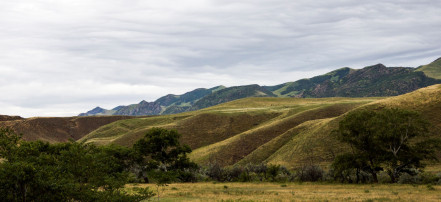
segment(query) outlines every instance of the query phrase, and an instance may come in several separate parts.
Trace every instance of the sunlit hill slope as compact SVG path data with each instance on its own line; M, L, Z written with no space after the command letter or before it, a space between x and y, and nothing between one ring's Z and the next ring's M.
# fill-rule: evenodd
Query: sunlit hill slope
M327 165L339 153L346 148L329 133L337 126L338 122L346 112L366 108L374 110L386 107L397 107L419 111L427 119L432 123L431 134L441 136L441 85L434 85L404 95L387 98L246 98L196 111L172 115L166 115L117 121L99 128L78 141L91 142L98 144L117 144L129 146L144 135L146 131L153 127L160 127L178 130L182 135L181 141L190 146L193 150L190 157L199 164L218 163L225 166L238 164L257 163L261 162L284 165L288 167L293 167L307 163L313 163Z

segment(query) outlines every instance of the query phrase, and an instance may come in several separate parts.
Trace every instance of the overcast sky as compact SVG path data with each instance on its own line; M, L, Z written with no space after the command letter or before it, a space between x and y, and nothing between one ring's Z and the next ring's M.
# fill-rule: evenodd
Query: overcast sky
M272 85L314 76L345 66L358 69L368 65L382 63L388 66L416 66L429 63L441 56L441 0L400 0L378 1L340 0L313 1L307 0L126 0L6 0L0 2L0 114L31 116L72 116L99 106L106 108L136 103L142 100L153 101L166 94L181 94L199 87L230 86L251 84Z

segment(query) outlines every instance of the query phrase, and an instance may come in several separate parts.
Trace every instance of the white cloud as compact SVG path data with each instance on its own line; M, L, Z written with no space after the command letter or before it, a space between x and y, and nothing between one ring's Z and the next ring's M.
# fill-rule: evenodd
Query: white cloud
M136 103L144 99L150 101L169 93L179 94L200 87L227 86L251 84L271 85L313 76L344 66L357 68L381 62L389 66L416 66L430 62L441 55L441 15L439 15L440 1L393 0L377 2L362 2L354 0L335 0L331 1L249 0L233 1L227 0L135 1L113 0L65 0L59 1L39 0L0 1L0 90L2 94L0 114L17 114L25 116L65 116L78 114L98 105L109 108L122 104Z

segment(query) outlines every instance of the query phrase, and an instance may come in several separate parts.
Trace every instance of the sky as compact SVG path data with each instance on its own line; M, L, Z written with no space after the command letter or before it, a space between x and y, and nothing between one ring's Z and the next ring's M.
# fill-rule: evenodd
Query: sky
M197 88L208 88L220 85L231 86L254 84L273 85L315 76L343 67L362 68L366 66L381 63L387 66L401 66L414 67L429 63L441 56L441 0L391 0L375 1L341 0L312 1L306 0L108 0L15 0L13 1L0 1L0 114L19 115L24 117L45 116L73 116L99 106L110 109L119 105L138 103L142 100L152 101L167 94L182 94Z

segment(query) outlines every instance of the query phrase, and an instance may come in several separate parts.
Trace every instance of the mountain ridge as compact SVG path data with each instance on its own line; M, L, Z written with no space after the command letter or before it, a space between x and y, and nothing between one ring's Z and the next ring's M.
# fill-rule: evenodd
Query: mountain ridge
M124 115L133 116L173 114L201 109L223 103L247 97L287 97L310 98L335 97L374 97L395 96L403 94L428 86L441 83L441 58L438 59L429 64L421 66L417 68L407 67L387 67L380 63L359 69L354 69L347 67L340 68L324 74L307 79L302 79L273 86L261 86L257 84L230 87L218 86L209 89L203 88L199 88L180 95L169 94L160 98L153 102L142 101L139 103L126 106L120 106L111 110L108 110L98 107L85 113L78 114L81 116L106 115Z

